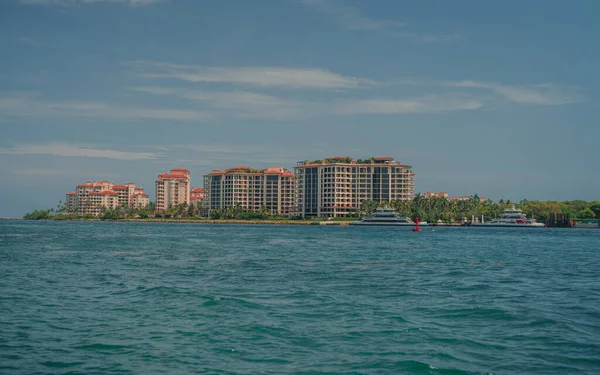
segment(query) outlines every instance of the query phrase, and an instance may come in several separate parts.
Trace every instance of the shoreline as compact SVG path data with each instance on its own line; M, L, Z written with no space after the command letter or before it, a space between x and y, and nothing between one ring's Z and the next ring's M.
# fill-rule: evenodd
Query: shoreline
M0 218L0 220L7 221L33 221L67 222L106 222L141 223L184 223L189 224L193 223L200 224L252 224L275 225L313 225L320 224L321 221L308 221L300 220L296 221L286 220L236 220L230 219L222 220L200 219L122 219L112 220L90 219L52 219L26 220L22 218ZM322 221L324 223L329 224L348 225L351 221L342 221L328 222Z
M92 222L135 223L175 223L190 224L243 225L278 225L301 226L309 225L318 226L350 226L351 222L356 220L344 220L328 221L322 220L318 221L300 220L243 220L227 219L223 220L205 219L164 219L160 218L136 219L119 219L115 220L87 219L50 219L28 220L21 218L0 218L0 221L41 221L70 222ZM456 223L436 223L434 224L428 224L427 227L439 227L470 228L471 226L467 225L463 225ZM600 230L600 226L595 225L580 224L571 229L596 229Z

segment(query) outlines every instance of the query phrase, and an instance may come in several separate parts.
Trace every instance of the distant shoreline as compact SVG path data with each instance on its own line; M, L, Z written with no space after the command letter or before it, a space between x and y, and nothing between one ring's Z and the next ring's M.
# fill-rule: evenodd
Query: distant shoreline
M45 221L68 222L124 222L147 223L179 223L216 224L254 224L277 225L315 225L315 223L321 224L320 221L308 221L300 220L296 221L288 220L222 220L200 219L157 219L153 218L149 219L122 219L112 220L90 219L52 219L26 220L22 218L0 218L0 220L7 221ZM340 225L348 225L351 221L322 221L324 223L330 224L334 223Z

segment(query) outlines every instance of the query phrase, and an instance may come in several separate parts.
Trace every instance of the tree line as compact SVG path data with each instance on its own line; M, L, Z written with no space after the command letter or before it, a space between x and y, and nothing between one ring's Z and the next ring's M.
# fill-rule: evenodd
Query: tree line
M400 216L405 216L413 219L417 217L428 222L436 222L440 220L447 223L469 220L474 216L480 218L482 214L486 218L493 218L502 215L505 210L513 207L521 209L529 218L534 218L539 222L544 222L549 219L551 214L569 214L572 219L600 219L600 201L593 201L589 202L581 200L567 201L530 201L525 199L518 202L514 202L501 200L497 202L490 200L482 200L476 193L465 200L450 200L444 197L426 197L418 193L413 199L404 201L396 200L391 202L387 205L396 210ZM360 210L360 215L370 215L381 203L373 201L363 201Z
M397 200L382 203L371 200L363 201L357 213L350 218L358 218L362 216L369 216L380 206L388 206L396 210L399 215L413 219L417 217L428 222L442 221L446 223L461 222L465 219L469 220L474 216L479 218L483 215L490 219L501 215L505 209L515 207L521 209L528 217L537 219L540 223L548 220L551 214L569 214L572 219L600 219L600 201L585 201L581 200L565 201L536 201L522 200L518 202L483 200L476 194L465 200L456 201L441 197L426 197L418 193L412 200ZM301 217L292 215L282 215L270 212L264 206L257 211L245 210L240 204L222 209L209 210L201 204L197 205L179 204L160 212L155 212L155 204L152 202L144 208L120 207L112 208L103 208L99 216L89 214L81 216L69 211L65 205L60 202L56 208L44 210L36 210L22 217L27 220L36 220L51 219L60 220L93 219L108 220L162 218L168 219L189 218L206 218L214 220L270 220L301 219Z

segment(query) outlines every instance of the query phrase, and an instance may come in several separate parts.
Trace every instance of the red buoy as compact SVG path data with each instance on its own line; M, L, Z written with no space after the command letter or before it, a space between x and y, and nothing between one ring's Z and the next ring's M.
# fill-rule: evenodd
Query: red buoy
M421 232L421 228L419 226L419 219L417 216L414 221L415 223L415 227L411 230L414 232Z

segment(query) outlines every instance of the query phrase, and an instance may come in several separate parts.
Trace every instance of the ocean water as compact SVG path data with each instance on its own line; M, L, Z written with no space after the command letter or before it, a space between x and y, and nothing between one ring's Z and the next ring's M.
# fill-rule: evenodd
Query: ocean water
M75 222L38 222L0 221L0 374L15 374L403 374L600 374L600 233L595 230L561 229L425 228L422 233L413 233L407 228Z

